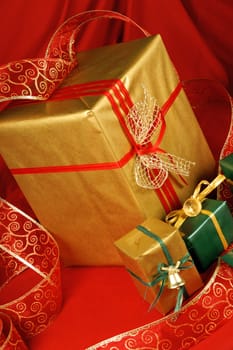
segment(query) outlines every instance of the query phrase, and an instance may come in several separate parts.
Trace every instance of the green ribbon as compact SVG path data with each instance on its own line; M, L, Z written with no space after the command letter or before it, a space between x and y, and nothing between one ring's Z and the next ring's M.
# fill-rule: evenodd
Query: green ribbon
M154 300L150 306L149 311L155 306L158 301L164 290L165 285L168 279L168 272L167 268L171 266L175 267L173 260L165 244L159 236L140 225L136 228L149 237L157 241L160 245L167 260L168 264L162 263L158 264L157 270L158 270L157 274L153 276L152 282L145 282L138 276L134 273L128 269L128 272L142 284L147 287L152 287L156 285L156 284L160 284L159 292ZM183 298L187 296L187 292L184 286L181 286L178 290L177 298L175 307L174 311L176 312L180 310L181 306L182 306ZM193 262L191 258L189 253L188 253L178 261L180 262L179 266L179 270L185 270L190 268L193 266ZM185 262L192 262L192 265L185 266Z

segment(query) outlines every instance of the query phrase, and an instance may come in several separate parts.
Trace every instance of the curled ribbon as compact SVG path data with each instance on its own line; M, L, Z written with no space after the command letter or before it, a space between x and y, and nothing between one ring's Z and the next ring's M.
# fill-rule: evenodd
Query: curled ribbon
M91 21L101 18L111 18L118 19L131 24L138 28L146 37L151 35L131 19L124 15L114 11L104 10L91 10L83 12L71 17L62 24L55 32L47 46L45 56L40 58L23 59L19 61L15 61L0 67L0 102L16 100L47 100L73 69L78 64L77 59L77 36L82 26Z
M154 97L150 96L147 90L144 87L144 100L136 102L130 110L127 117L127 126L135 142L136 146L135 175L136 181L139 186L149 189L157 189L162 187L168 176L169 172L182 176L189 176L191 166L195 165L195 163L164 151L160 146L166 128L164 114L178 94L181 87L179 84L173 92L169 101L170 105L166 105L165 108L160 108L157 103ZM154 145L152 145L151 140L152 136L158 131L158 137Z
M224 175L220 174L211 182L206 181L208 180L203 180L199 182L194 191L193 195L185 201L182 208L177 210L172 211L166 216L165 221L179 229L188 217L194 217L201 213L209 216L211 219L215 227L224 248L225 250L228 245L226 240L216 219L214 214L207 210L202 209L202 203L206 198L208 194L209 194L221 184L226 178ZM202 185L207 186L201 191Z
M16 350L14 349L21 350L29 350L27 346L14 326L14 325L10 317L3 313L0 313L0 349L5 350Z
M0 198L0 282L1 286L0 291L0 320L2 319L5 326L3 330L2 337L5 333L9 334L4 341L4 345L8 349L17 349L10 344L11 336L17 336L14 327L22 338L21 344L16 348L22 350L27 348L23 344L23 340L36 335L43 331L54 319L60 310L62 300L60 270L59 249L57 244L51 235L40 224L6 201ZM10 291L10 284L15 278L19 278L21 282L28 277L28 272L34 282L34 276L29 271L35 272L37 276L33 285L20 295L9 297L7 291L7 287ZM10 292L15 292L12 288Z

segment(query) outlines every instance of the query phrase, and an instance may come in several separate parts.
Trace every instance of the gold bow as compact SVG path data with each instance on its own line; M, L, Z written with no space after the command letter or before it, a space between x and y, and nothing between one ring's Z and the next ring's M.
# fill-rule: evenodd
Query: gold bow
M205 214L209 215L210 212L202 210L202 203L206 198L206 196L219 186L226 178L224 175L220 174L211 182L204 180L200 181L196 187L192 196L185 201L181 209L172 211L166 216L165 221L177 228L181 227L181 226L187 217L194 217L198 215L201 211ZM212 214L211 218L214 222L215 225L217 221ZM206 185L206 187L201 191L202 185Z

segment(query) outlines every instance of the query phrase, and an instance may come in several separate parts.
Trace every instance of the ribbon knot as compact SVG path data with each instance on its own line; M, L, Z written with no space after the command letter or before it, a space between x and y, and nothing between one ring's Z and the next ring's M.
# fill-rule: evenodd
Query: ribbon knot
M194 217L198 215L202 210L202 203L211 192L215 189L226 179L224 175L220 174L211 182L204 180L200 181L196 187L193 193L184 203L182 208L177 210L172 211L167 215L165 219L169 224L173 225L177 228L180 228L187 217ZM204 184L206 187L201 192L201 188Z
M146 144L136 144L135 147L136 154L140 156L153 153L154 152L154 148L151 143L151 141L149 144L149 142Z
M189 176L190 169L195 163L175 155L171 154L160 148L161 143L165 132L166 126L164 116L166 112L170 107L177 96L181 88L180 83L170 96L167 104L161 108L158 105L154 97L150 96L147 90L143 86L144 94L144 99L135 103L128 113L126 121L128 129L134 141L134 145L136 153L135 174L136 181L139 186L149 189L157 189L162 187L168 176L169 172L171 172L180 176ZM151 140L156 133L158 135L155 144L152 144Z
M175 263L177 264L168 264L162 263L158 265L158 273L154 276L152 280L148 286L153 286L159 283L160 285L159 291L155 299L151 304L150 309L152 309L158 301L163 292L166 285L170 289L177 289L178 291L174 312L179 311L182 305L183 299L186 293L185 286L185 281L181 277L179 273L183 270L189 269L193 266L193 262L188 253L180 260ZM191 264L186 264L188 262Z

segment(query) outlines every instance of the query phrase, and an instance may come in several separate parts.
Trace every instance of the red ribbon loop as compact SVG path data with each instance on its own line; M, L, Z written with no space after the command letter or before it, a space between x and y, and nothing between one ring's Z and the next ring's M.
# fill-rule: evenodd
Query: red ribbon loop
M150 36L149 33L128 17L117 12L105 10L93 10L80 13L70 18L61 25L56 31L52 37L47 47L45 57L39 58L24 59L19 61L13 62L0 67L0 102L16 100L47 100L68 75L78 63L75 46L78 32L84 24L97 19L106 18L112 18L121 20L134 25L146 36ZM8 106L3 103L2 107Z

